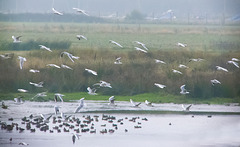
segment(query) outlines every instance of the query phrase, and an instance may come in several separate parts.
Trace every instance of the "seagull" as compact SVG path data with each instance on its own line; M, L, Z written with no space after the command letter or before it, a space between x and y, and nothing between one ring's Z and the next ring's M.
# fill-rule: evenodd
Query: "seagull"
M182 74L183 73L177 70L173 69L172 69L174 73Z
M28 91L29 90L22 89L18 89L19 92L27 93Z
M20 69L24 68L23 67L24 62L27 61L26 58L19 56L18 55L18 59L20 60Z
M86 98L81 98L79 104L79 105L74 112L75 113L79 112L80 109L83 108L84 104L84 99Z
M58 112L59 114L60 110L59 108L61 107L55 105L54 108L55 114L56 116Z
M62 15L64 14L58 11L53 8L52 9L53 13L58 15Z
M114 44L120 47L121 48L123 48L123 46L116 42L112 40L109 40L109 44L110 43Z
M54 98L54 99L56 103L58 98L59 99L63 102L63 98L62 97L66 95L64 95L59 93L55 93Z
M195 58L191 59L190 58L189 62L194 61L195 62L199 62L205 60L200 58L194 59Z
M186 107L182 104L183 111L190 111L190 107L193 105L191 103L190 105Z
M238 61L236 62L240 61L240 60L236 58L232 58L232 61Z
M88 94L91 95L97 95L96 90L95 88L91 89L89 86L87 89L88 90Z
M221 84L221 82L215 79L209 81L211 82L213 86L216 84Z
M239 66L237 62L232 61L228 61L226 62L232 64L238 68L239 68Z
M31 69L28 71L34 73L39 73L40 71L39 70Z
M11 58L9 53L5 53L7 54L1 54L0 57L3 59L7 59Z
M61 67L67 69L74 70L72 68L66 65L62 64L61 63Z
M23 103L22 98L20 95L19 97L15 98L14 99L15 103L17 103L20 104L18 103L22 104Z
M178 41L177 46L182 47L186 47L187 45L188 44L179 43Z
M181 64L180 63L178 67L181 68L190 68L188 66Z
M155 63L159 63L166 64L165 62L157 59L155 59Z
M21 142L17 145L21 145L28 146L30 144L23 142Z
M131 104L135 107L138 107L141 103L141 102L136 104L131 98L130 100Z
M85 70L89 73L93 74L93 75L97 76L97 72L86 68Z
M21 36L16 36L18 37L12 36L13 42L14 43L19 43L23 41L20 41L20 37L23 37Z
M228 70L222 67L218 66L216 66L217 70L221 70L227 72L228 72Z
M33 97L31 98L34 99L36 97L46 97L47 96L46 93L48 92L41 92L43 93L38 93Z
M158 84L159 83L154 83L154 85L162 89L166 87L166 85Z
M116 97L112 96L109 98L109 102L108 105L111 105L116 106L115 102L114 104L115 100L115 98Z
M84 14L84 15L88 16L90 15L85 12L85 11L78 8L72 8L75 10L80 13Z
M72 116L71 115L67 116L63 114L65 113L61 112L61 116L62 120L66 121L67 123L68 119Z
M146 50L148 50L148 49L144 43L137 41L133 41L136 43L140 45Z
M63 57L64 54L68 56L71 61L74 62L73 58L74 59L79 59L79 57L75 56L74 56L71 54L65 51L61 53L60 56L61 57Z
M79 139L79 138L81 135L73 133L71 134L73 134L72 139L74 145L77 137L78 141Z
M116 64L122 64L121 59L121 57L116 58L116 61L113 63Z
M49 119L53 116L51 115L48 117L44 116L46 115L40 114L41 118L43 118L43 122L45 123L49 123Z
M105 81L101 80L100 83L93 84L95 85L99 85L101 87L105 87L112 88L110 83L109 83Z
M145 100L145 104L148 106L153 107L152 102L150 102L147 100Z
M46 66L54 67L60 69L61 67L55 64L47 64Z
M44 49L50 52L51 52L53 51L49 48L43 45L39 45L40 47L40 49Z
M144 53L147 53L147 51L138 47L133 47L138 51L140 51Z
M189 94L189 92L185 89L185 85L183 85L179 88L181 89L180 94Z
M82 39L80 38L87 40L87 38L85 36L81 35L76 35L77 39L80 40Z
M29 82L29 84L34 85L34 86L39 88L43 87L43 83L45 83L43 81L38 83Z

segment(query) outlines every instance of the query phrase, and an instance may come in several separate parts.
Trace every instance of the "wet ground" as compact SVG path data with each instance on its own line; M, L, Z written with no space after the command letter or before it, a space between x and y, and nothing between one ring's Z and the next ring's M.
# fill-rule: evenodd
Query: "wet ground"
M139 108L132 107L129 102L116 102L117 106L110 106L104 101L85 101L85 105L81 112L76 114L73 113L78 105L77 101L69 102L59 103L51 102L25 102L22 104L17 104L12 101L5 101L5 104L9 106L7 110L0 108L0 120L2 124L10 125L13 123L19 126L14 125L13 130L9 130L2 128L0 131L0 146L8 147L9 146L19 146L19 142L24 142L34 147L53 146L63 147L68 146L108 147L136 146L140 147L179 146L240 146L240 107L234 104L226 105L193 105L189 112L183 112L180 104L154 104L154 107L149 107L142 103ZM38 128L34 121L41 119L40 114L43 114L47 117L53 115L46 124L47 130L41 129L42 125ZM54 115L54 105L60 106L60 112L64 112L66 117L71 116L66 121L60 117L60 114ZM81 135L74 145L72 139L72 133ZM31 129L36 131L34 133L26 127L29 122L31 125ZM19 128L25 129L22 132Z

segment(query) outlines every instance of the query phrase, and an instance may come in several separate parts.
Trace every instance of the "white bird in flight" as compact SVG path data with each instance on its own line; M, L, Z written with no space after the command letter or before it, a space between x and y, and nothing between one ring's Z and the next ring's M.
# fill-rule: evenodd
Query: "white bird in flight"
M116 64L122 64L121 59L121 57L116 58L116 61L113 63Z
M53 13L58 15L62 15L64 14L58 11L53 8L52 9Z
M158 59L155 59L155 63L160 63L165 64L167 63L163 61Z
M200 58L194 59L195 58L191 59L190 58L189 62L194 61L195 62L199 62L205 60Z
M16 36L18 37L12 36L13 42L14 43L19 43L23 41L20 41L20 38L23 36Z
M46 66L54 67L60 69L61 67L55 64L47 64Z
M74 59L79 59L79 57L75 56L74 56L71 54L65 51L61 53L60 56L61 57L63 57L63 55L67 55L72 62L74 62L73 58Z
M87 37L86 37L82 35L76 35L77 39L79 40L83 39L87 40Z
M111 105L116 106L115 102L115 98L116 97L112 96L109 98L109 102L108 105Z
M232 61L238 61L236 62L240 61L240 60L236 58L232 58Z
M39 88L43 87L43 83L45 83L43 81L38 83L29 82L29 84L33 85L34 86Z
M140 51L144 53L147 53L147 51L138 47L133 47L138 51Z
M22 89L18 89L19 92L27 93L28 91L29 90Z
M58 115L56 114L60 112L60 107L55 105L54 107L55 115Z
M188 44L179 43L178 41L177 46L182 47L186 47L187 45Z
M87 69L86 67L85 71L87 71L87 72L92 74L96 76L97 76L97 72L90 69Z
M191 104L186 107L182 104L183 111L190 111L190 107L193 105Z
M9 53L5 53L7 54L1 54L0 57L3 59L7 59L11 58Z
M137 41L133 41L136 43L139 45L141 45L145 50L149 50L148 49L144 43Z
M91 95L97 95L96 90L95 88L91 89L89 86L87 89L88 90L88 94Z
M40 47L40 49L44 49L50 52L51 52L53 51L49 48L43 45L39 45Z
M232 64L238 68L239 68L239 66L237 62L231 61L227 61L227 63Z
M84 99L86 98L81 98L79 104L79 105L74 112L75 113L79 112L81 108L82 109L84 105Z
M39 70L31 69L28 71L34 73L39 73L40 71Z
M20 104L24 103L23 102L21 95L20 97L14 98L15 103Z
M19 65L20 63L20 69L23 69L23 65L26 60L27 62L26 58L19 56L18 57L19 61L20 59Z
M74 70L72 68L66 65L62 64L61 63L61 67L65 69L67 69Z
M185 85L183 85L179 88L181 89L180 94L189 94L189 92L185 89Z
M46 97L47 96L46 93L48 92L40 92L42 93L38 93L33 97L31 98L34 99L36 97Z
M147 100L145 100L145 104L148 106L153 107L152 102L150 102Z
M188 66L181 64L180 63L178 67L181 68L190 68Z
M121 48L123 48L123 46L116 42L112 40L109 40L109 44L110 43L114 44L120 47Z
M44 116L46 115L40 114L41 118L43 118L43 122L45 123L49 123L49 119L53 116L51 115L48 117Z
M84 14L84 15L88 16L90 15L85 12L85 11L78 8L72 8L75 10L80 13Z
M56 103L58 98L59 100L60 98L61 102L64 102L62 97L66 95L64 95L59 93L55 93L54 98L54 99Z
M130 103L133 105L131 106L138 107L141 103L142 102L136 103L131 99L130 100Z
M158 84L159 83L154 83L154 85L162 89L166 87L166 85Z
M216 84L221 84L221 82L215 79L211 80L210 81L213 86Z
M173 69L171 70L175 73L181 74L183 73L177 70Z
M112 88L110 83L106 82L107 81L100 80L100 83L93 84L95 85L93 86L98 85L101 87L103 87Z
M222 67L218 66L216 66L216 68L217 70L221 70L227 72L228 72L228 70Z

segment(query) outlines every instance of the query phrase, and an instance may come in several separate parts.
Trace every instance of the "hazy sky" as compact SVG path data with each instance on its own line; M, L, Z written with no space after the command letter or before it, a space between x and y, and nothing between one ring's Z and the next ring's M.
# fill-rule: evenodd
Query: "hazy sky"
M5 0L0 0L0 11L4 13L10 12L13 13L23 13L27 12L40 13L47 13L51 12L51 8L53 7L58 10L65 13L75 13L75 11L71 8L76 7L86 10L88 12L93 15L107 15L118 12L119 15L125 15L129 13L133 10L138 10L145 14L149 15L154 13L156 15L161 14L169 9L172 9L176 15L181 13L185 13L204 14L206 13L211 14L217 14L221 15L224 11L224 1L225 1L225 9L226 15L232 15L240 13L240 0Z

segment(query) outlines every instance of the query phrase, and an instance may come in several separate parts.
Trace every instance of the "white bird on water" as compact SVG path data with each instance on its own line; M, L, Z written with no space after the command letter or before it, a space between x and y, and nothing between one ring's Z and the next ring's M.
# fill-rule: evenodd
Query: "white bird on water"
M79 104L79 105L74 112L75 113L79 112L81 108L82 109L84 105L84 99L86 98L81 98Z
M181 68L190 68L188 66L181 64L180 63L178 67Z
M165 64L167 63L163 61L158 59L155 59L155 63L160 63Z
M231 61L227 61L227 63L232 64L238 68L239 68L239 66L237 62Z
M221 70L227 72L228 72L228 70L222 67L218 66L216 66L216 68L217 70Z
M23 69L23 65L26 60L27 62L26 58L19 56L18 57L19 61L20 59L19 65L20 63L20 69Z
M154 85L162 89L166 87L166 85L163 85L158 83L154 83Z
M221 84L221 82L215 79L211 80L210 81L213 86L216 84Z
M147 100L145 100L145 104L148 106L153 107L152 102L150 102Z
M116 64L122 64L121 59L121 57L119 57L114 60L117 60L113 63Z
M18 37L12 36L13 42L14 43L19 43L23 41L20 41L20 38L23 36L16 36Z
M173 69L171 70L175 73L181 74L183 73L177 70Z
M112 40L109 40L109 44L110 43L114 44L120 47L121 48L123 48L123 46L116 42Z
M61 63L61 67L65 69L67 69L74 70L72 68L66 65L62 64Z
M39 45L40 47L40 49L44 49L50 52L51 52L53 51L49 48L43 45Z
M97 95L96 90L95 88L91 89L89 86L87 89L88 90L88 94L91 95Z
M80 13L84 14L84 15L88 16L90 15L86 13L85 10L82 10L78 8L72 8L75 10Z
M138 107L141 103L142 102L136 103L131 99L130 98L130 103L131 103L133 107Z
M97 76L97 72L90 69L85 68L85 72L86 70L87 72L92 74L96 76Z
M141 45L145 50L149 50L148 49L144 43L137 41L133 41L136 43L139 45Z
M28 71L34 73L39 73L40 71L39 70L31 69Z
M189 94L189 92L185 89L185 85L183 85L179 88L181 89L180 94Z
M56 103L58 98L59 100L60 98L61 102L63 102L63 98L62 97L66 95L64 95L59 93L55 93L54 98L54 99Z
M186 107L182 104L183 111L190 111L190 107L193 105L191 104Z
M182 47L186 47L187 45L188 44L184 44L179 42L178 41L177 46Z
M115 102L115 98L116 97L112 96L109 98L109 102L108 105L111 105L116 106Z
M82 35L76 35L76 38L79 40L83 39L87 40L87 37L86 37Z
M42 81L38 83L29 82L29 84L33 85L34 86L39 88L43 87L43 83L45 82Z
M28 91L29 90L22 89L18 89L19 92L27 93Z
M144 53L147 53L147 51L138 47L133 47L138 51L140 51Z
M64 14L58 11L53 8L52 9L53 13L58 15L62 15Z
M21 145L28 146L30 144L23 142L21 142L17 145Z
M55 64L47 64L46 66L54 67L60 69L61 67Z
M63 57L64 54L68 56L71 61L74 62L73 58L74 59L79 59L79 57L75 56L74 56L71 54L65 51L61 53L60 56L61 57Z

